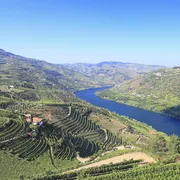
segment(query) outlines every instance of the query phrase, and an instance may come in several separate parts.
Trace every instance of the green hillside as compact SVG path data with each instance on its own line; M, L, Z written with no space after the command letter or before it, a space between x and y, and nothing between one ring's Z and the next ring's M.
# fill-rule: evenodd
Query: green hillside
M61 65L57 65L46 62L24 57L10 53L0 49L0 105L5 107L7 103L13 103L13 101L22 100L28 100L37 101L45 103L50 103L56 101L59 103L77 101L72 93L75 91L87 88L93 87L97 87L105 85L110 85L130 79L138 74L160 68L159 66L151 66L131 64L119 63L102 63L95 65L90 66L87 64Z
M90 78L82 74L66 68L42 61L37 60L23 57L10 53L0 49L0 62L2 62L0 65L0 99L1 104L4 102L8 102L13 100L24 100L41 101L48 102L52 101L65 102L70 101L74 98L71 92L85 88L94 87L98 86L98 83L92 82Z
M45 62L18 56L0 49L0 153L0 179L4 180L29 179L82 179L88 176L93 176L90 178L95 178L99 175L98 172L102 175L114 173L116 170L121 171L121 170L130 172L136 168L140 162L144 163L140 156L135 160L126 161L115 165L109 165L81 172L67 174L67 170L71 170L114 157L129 153L138 153L143 152L154 160L164 164L178 161L180 150L179 138L176 136L168 136L164 133L158 132L149 126L127 117L119 116L112 112L91 105L78 99L73 95L74 91L91 87L96 87L102 85L97 81L93 81L93 77L67 68L62 65L56 65ZM104 84L109 84L109 82L104 80Z
M63 104L59 105L55 104L44 105L32 104L28 106L23 105L14 107L10 106L5 110L0 109L0 161L1 169L0 176L2 180L7 179L29 179L53 176L76 168L83 167L85 164L78 159L88 159L87 163L90 164L95 160L95 162L131 152L146 152L157 160L166 163L175 162L179 156L180 149L179 146L179 140L177 136L173 136L169 137L162 133L157 132L150 127L139 122L123 117L118 116L115 114L105 110L84 104L71 103L73 104ZM109 166L103 170L104 167L89 172L95 175L97 170L106 174L110 173L115 170L119 170L123 169L130 170L141 162L141 158L137 161L130 161L124 164L118 164L113 167ZM123 150L117 150L116 147L124 147ZM128 148L132 146L137 147L133 149ZM111 126L106 124L107 119ZM151 135L150 130L155 133ZM40 122L35 123L39 118ZM118 131L114 134L116 128ZM111 131L113 127L114 131ZM102 154L108 152L108 154Z
M126 161L122 163L110 165L104 165L101 167L92 168L87 170L82 170L78 172L68 173L69 174L58 175L46 176L41 178L37 178L37 180L46 180L46 179L50 180L59 179L57 180L70 179L75 179L90 180L88 179L95 180L121 180L119 179L128 180L143 180L147 179L158 180L179 180L180 167L180 163L173 163L166 165L154 165L142 167L138 167L139 163L141 166L141 162L137 161L129 160L131 161Z
M7 110L0 110L0 142L1 164L2 170L0 174L1 179L16 179L21 175L26 176L34 176L39 174L43 174L46 172L58 169L62 171L78 165L76 158L78 156L83 158L92 156L104 151L110 150L114 147L122 144L122 139L111 132L98 125L90 119L88 118L89 110L84 107L76 105L68 105L64 104L62 105L46 105L40 106L22 107L20 112L14 113L10 108ZM7 173L7 169L11 168L10 162L18 163L18 166L14 168L17 174ZM35 124L36 119L43 119L41 124ZM27 113L30 114L30 121L28 121ZM38 165L37 167L33 168L33 163ZM46 165L42 166L44 162ZM21 166L23 167L21 171Z
M135 106L153 111L158 112L180 118L180 77L180 69L178 68L175 68L171 69L164 69L152 72L146 74L124 83L117 85L112 88L98 93L101 97L110 99L119 102Z
M115 62L100 62L102 63L94 64L79 63L73 64L68 64L62 65L65 67L69 69L74 70L86 75L91 78L94 82L98 82L101 86L114 85L118 83L121 83L127 80L131 79L136 76L142 74L162 68L164 68L164 66L158 66L146 65L129 63Z

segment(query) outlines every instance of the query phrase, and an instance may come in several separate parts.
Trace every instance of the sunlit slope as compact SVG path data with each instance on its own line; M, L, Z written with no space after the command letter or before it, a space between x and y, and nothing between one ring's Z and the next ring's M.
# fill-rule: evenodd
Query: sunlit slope
M164 69L153 72L148 73L146 74L124 83L117 85L110 89L103 91L99 93L98 94L102 97L114 100L115 101L123 103L128 104L142 108L151 110L156 112L160 112L166 114L174 116L179 118L180 116L180 69L178 68L175 68L171 69Z
M17 100L18 98L28 100L32 100L37 101L41 100L52 101L50 100L68 101L68 94L80 89L92 87L97 86L97 83L92 82L90 78L78 72L53 64L43 61L27 58L10 53L0 49L0 93L1 101L6 101L13 96ZM69 100L74 97L70 96Z

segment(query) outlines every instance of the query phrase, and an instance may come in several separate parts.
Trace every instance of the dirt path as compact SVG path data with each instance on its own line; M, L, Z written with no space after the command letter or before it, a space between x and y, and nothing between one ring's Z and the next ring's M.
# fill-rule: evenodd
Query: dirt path
M91 160L91 158L90 157L86 158L83 158L78 155L77 156L76 158L78 158L76 159L83 163L85 163ZM106 154L113 152L112 150L110 151L108 151L104 152L99 156L92 161L95 161L97 160L100 159L100 156L103 156ZM113 148L116 148L117 150L121 150L128 149L126 148L122 145L118 146ZM131 147L130 149L134 149L136 147L132 146Z
M129 149L127 148L122 145L118 146L113 148L117 149L114 151L118 150L122 150ZM101 154L101 156L105 156L103 155L113 152L112 149L111 151L107 151ZM96 160L100 159L100 156L99 156L95 159L93 160ZM132 146L131 147L130 149L134 149L136 147Z
M125 160L130 160L132 159L137 160L141 159L145 162L150 163L154 163L156 162L153 158L146 154L142 152L131 152L133 153L129 153L114 157L104 160L94 163L75 169L65 172L66 173L76 171L83 169L91 168L94 167L98 167L104 165L106 165L112 163L114 164L119 163Z
M83 158L78 155L77 156L76 158L78 158L76 159L83 163L85 163L90 160L90 157L86 158Z

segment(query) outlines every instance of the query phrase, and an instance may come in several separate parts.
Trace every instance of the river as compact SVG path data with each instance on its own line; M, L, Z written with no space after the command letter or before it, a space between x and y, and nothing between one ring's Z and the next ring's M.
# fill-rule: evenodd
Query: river
M180 138L180 120L179 120L175 118L164 115L150 111L139 108L132 106L120 103L114 102L110 100L103 99L99 97L95 94L98 90L99 91L106 89L108 87L104 87L102 88L93 88L81 91L79 91L75 93L76 97L77 97L99 107L105 108L120 115L128 116L129 117L145 123L151 126L157 130L165 133L169 135L175 134L179 136Z

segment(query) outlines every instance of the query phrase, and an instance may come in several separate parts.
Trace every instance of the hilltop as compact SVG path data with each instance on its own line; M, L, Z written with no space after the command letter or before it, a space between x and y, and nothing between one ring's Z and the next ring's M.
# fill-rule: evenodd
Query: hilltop
M110 99L119 102L135 106L153 111L158 112L180 118L180 90L179 92L180 86L180 69L178 68L172 68L174 69L168 68L170 69L163 69L148 73L139 77L137 77L127 82L117 85L112 88L98 93L101 97Z
M4 51L3 49L0 49L0 95L1 103L7 103L12 102L14 98L15 101L20 100L25 100L40 101L44 103L48 102L48 103L56 101L61 102L69 102L76 101L73 92L79 90L86 89L92 87L96 87L113 85L118 82L122 82L132 78L139 74L161 68L161 66L151 66L135 64L128 63L112 62L104 62L97 64L93 65L87 64L79 64L79 63L70 65L64 64L58 65L49 63L45 61L28 58Z
M68 64L64 64L63 66L69 69L77 71L91 78L94 82L98 82L101 86L114 85L118 83L121 83L127 80L134 78L134 77L145 73L148 72L163 68L164 68L164 66L148 65L139 64L131 63L116 62L112 61L113 62L103 62L95 64L82 63Z
M91 87L97 87L99 83L92 82L90 78L78 72L68 69L64 67L53 64L47 62L29 58L27 58L7 52L1 49L0 52L0 62L1 60L0 69L0 94L1 102L7 102L15 99L16 101L21 99L26 100L40 101L47 102L55 101L64 102L71 101L76 98L74 98L72 93L75 91Z

